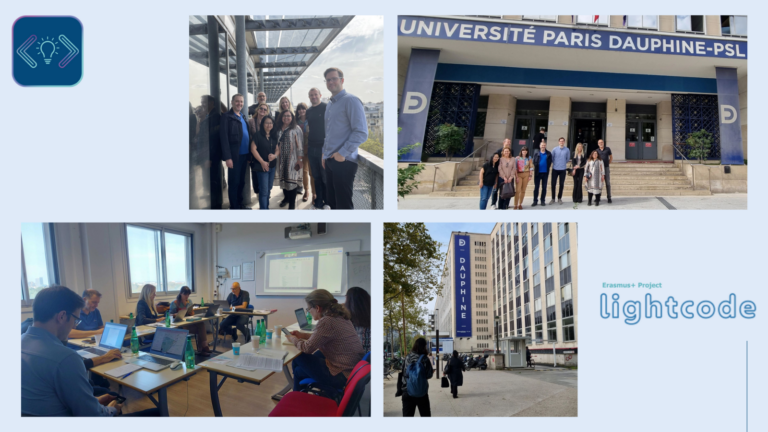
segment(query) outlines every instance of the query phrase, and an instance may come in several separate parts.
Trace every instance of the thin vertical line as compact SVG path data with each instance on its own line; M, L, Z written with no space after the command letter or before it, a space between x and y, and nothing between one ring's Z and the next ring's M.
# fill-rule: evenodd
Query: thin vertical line
M746 408L746 424L747 422L746 428L747 432L748 432L748 341L746 341L746 369L747 367L746 374L746 380L747 378L746 387L746 403L747 401Z

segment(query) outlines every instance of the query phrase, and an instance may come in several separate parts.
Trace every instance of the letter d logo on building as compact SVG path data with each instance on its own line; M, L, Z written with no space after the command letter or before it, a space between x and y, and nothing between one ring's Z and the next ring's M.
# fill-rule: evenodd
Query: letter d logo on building
M459 239L459 246L464 247L466 243L465 240L461 239Z
M733 106L722 104L721 107L721 123L726 124L734 123L738 117L737 112Z
M426 108L427 103L427 99L425 95L419 92L406 92L406 98L405 105L403 111L404 114L418 114Z

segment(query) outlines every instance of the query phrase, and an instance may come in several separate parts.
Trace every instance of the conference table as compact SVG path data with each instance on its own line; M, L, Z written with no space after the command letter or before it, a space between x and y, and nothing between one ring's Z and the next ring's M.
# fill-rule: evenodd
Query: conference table
M215 315L210 317L194 317L200 319L195 319L191 321L186 321L175 323L171 322L171 328L183 328L187 326L193 325L198 322L205 322L210 321L213 328L213 335L214 339L213 344L213 351L216 351L218 340L218 332L220 321L222 315ZM150 325L142 325L136 327L138 336L141 337L149 336L154 334L157 327L164 327L164 322ZM68 342L73 345L84 348L98 346L93 342L88 342L93 340L91 336L87 338L75 339L69 339ZM128 341L131 337L131 329L129 328L126 332L124 339ZM208 308L199 308L200 312ZM120 318L128 318L127 316Z
M237 310L233 311L229 310L223 310L220 312L224 315L243 315L253 317L262 317L264 320L266 326L269 327L268 322L268 316L277 312L277 310Z
M246 382L258 385L277 373L270 370L258 370L250 371L234 367L221 363L211 362L214 358L198 364L198 366L205 369L209 372L209 377L211 400L215 416L221 417L222 413L218 395L218 391L228 378L236 379L239 383ZM260 347L269 349L287 352L282 370L288 382L286 386L276 394L272 395L272 399L279 401L285 394L293 389L293 377L288 365L301 353L293 344L289 344L284 333L279 340L276 336ZM253 353L257 351L250 342L240 346L240 353ZM226 357L233 360L236 358L231 350L218 357ZM297 323L285 328L289 331L300 330ZM219 374L223 377L220 382L218 378Z

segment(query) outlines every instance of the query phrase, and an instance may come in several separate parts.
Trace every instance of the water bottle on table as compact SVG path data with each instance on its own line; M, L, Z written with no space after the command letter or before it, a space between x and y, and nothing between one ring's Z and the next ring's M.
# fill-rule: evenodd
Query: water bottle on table
M137 355L139 351L139 342L137 333L135 325L134 325L132 329L131 337L130 341L131 349L133 355Z

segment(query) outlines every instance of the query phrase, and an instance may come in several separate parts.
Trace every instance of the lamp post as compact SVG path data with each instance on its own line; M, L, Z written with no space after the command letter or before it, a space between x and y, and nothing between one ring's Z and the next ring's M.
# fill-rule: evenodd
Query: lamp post
M435 308L435 319L436 341L436 354L437 359L436 364L437 365L436 372L436 379L440 380L439 379L440 363L440 353L439 332L439 309Z
M495 325L496 346L495 352L497 353L501 352L499 350L499 342L498 338L499 328L499 316L494 315L494 319Z

